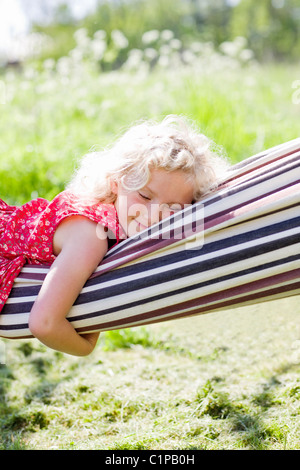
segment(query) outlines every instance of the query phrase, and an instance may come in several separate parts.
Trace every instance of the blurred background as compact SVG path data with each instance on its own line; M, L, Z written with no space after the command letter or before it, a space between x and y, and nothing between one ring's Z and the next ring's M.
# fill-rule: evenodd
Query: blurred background
M12 0L8 1L2 0L0 4L1 49L2 63L10 63L23 60L41 52L42 45L46 46L46 38L48 43L41 57L49 56L56 59L69 53L77 44L75 32L78 27L86 28L87 36L91 39L99 29L105 32L109 43L115 39L116 45L125 50L117 56L116 51L105 58L104 62L107 66L116 68L126 61L128 51L134 48L141 49L145 43L142 36L145 32L154 29L158 31L170 30L179 42L176 49L190 46L193 41L211 41L213 46L217 47L225 41L232 41L239 35L247 39L247 44L257 60L299 60L300 48L300 5L298 0L264 0L257 2L250 0L166 0L162 2L157 0L81 0ZM22 48L18 41L31 32L40 32L27 38ZM127 38L118 41L116 35L112 34L116 29ZM148 37L148 43L156 43L154 33ZM250 52L242 55L241 60L251 59ZM28 41L35 37L37 50ZM104 59L98 49L98 60Z
M51 198L64 188L80 156L94 148L100 148L109 143L133 122L142 118L162 119L168 113L183 114L197 123L201 130L221 146L233 162L299 135L300 91L300 5L298 0L163 0L42 0L0 0L0 197L12 203L22 203L36 196Z

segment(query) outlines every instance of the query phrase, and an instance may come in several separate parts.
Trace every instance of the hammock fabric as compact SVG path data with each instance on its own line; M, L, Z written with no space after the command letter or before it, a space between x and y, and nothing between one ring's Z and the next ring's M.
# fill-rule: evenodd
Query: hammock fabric
M142 233L126 240L110 251L96 271L87 281L67 317L78 332L102 331L142 325L231 308L300 294L300 137L253 156L232 167L219 188L198 203L189 207ZM25 265L15 282L9 298L0 316L0 336L8 338L27 338L32 337L28 327L29 314L49 267Z

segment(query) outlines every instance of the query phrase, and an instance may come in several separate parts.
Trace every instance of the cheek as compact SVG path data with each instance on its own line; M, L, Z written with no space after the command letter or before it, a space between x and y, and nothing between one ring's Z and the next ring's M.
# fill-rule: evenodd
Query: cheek
M125 218L133 219L139 216L140 213L145 213L143 212L147 211L146 206L142 204L139 197L134 194L130 194L120 196L118 200L119 218L124 220Z
M136 219L140 217L140 216L145 217L149 214L148 213L147 207L139 202L140 203L134 203L129 206L128 211L128 218L132 219Z
M143 204L139 196L133 193L127 196L126 207L127 205L127 214L129 218L135 218L139 216L139 215L143 213L144 214L147 210L146 205Z

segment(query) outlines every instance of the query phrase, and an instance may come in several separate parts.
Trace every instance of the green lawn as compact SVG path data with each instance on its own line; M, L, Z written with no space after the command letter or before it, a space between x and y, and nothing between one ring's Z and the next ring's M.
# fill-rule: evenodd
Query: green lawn
M0 420L0 449L189 449L300 449L300 336L299 325L300 317L299 298L290 298L250 307L243 307L232 310L102 335L98 346L90 357L79 359L48 350L36 341L4 341L6 352L6 364L0 368L1 385Z
M299 298L291 298L265 304L130 330L101 334L98 346L92 355L83 359L73 358L47 349L36 341L0 341L3 363L0 368L0 449L299 449L300 363ZM299 136L300 105L292 102L293 82L300 78L296 67L254 66L246 68L215 70L204 67L130 74L123 72L100 74L84 69L66 77L53 72L28 68L20 74L10 71L1 81L5 94L0 115L0 197L10 203L21 204L38 195L50 199L63 189L79 157L94 147L106 145L118 134L133 122L141 118L160 118L169 113L184 114L195 120L205 133L224 148L233 163L261 150Z

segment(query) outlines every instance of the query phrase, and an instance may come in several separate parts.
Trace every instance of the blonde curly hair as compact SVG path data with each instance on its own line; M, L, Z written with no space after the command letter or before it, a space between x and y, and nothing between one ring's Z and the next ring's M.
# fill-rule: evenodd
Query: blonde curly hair
M220 178L222 178L228 166L226 158L220 154L220 150L204 135L197 130L195 124L189 122L184 118L174 115L168 115L160 123L149 121L140 122L127 130L111 147L100 152L92 152L84 156L78 168L66 189L73 193L97 202L114 203L116 196L111 187L111 182L121 182L124 188L130 190L139 190L149 182L151 169L162 169L170 172L181 169L187 176L194 188L194 201L198 201L201 197L215 186Z

